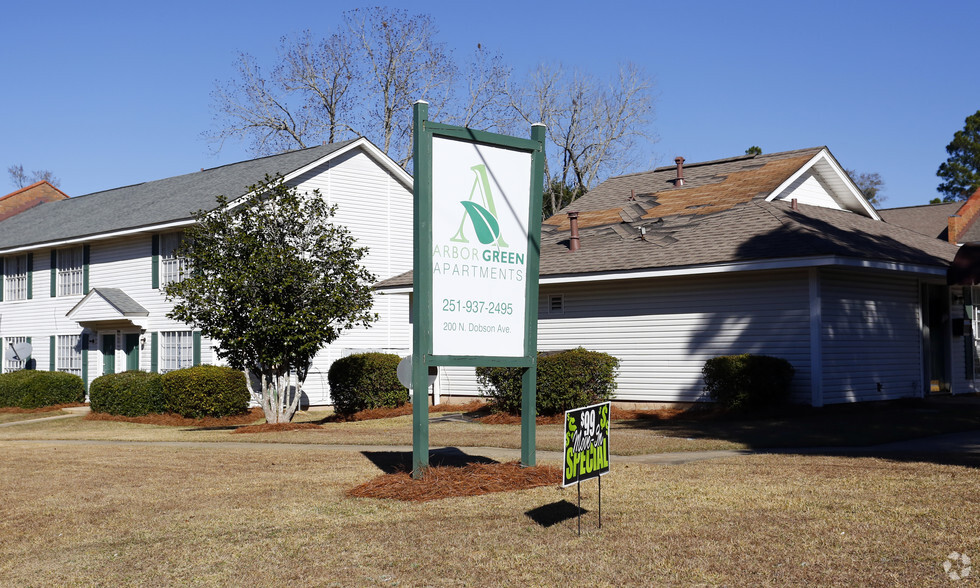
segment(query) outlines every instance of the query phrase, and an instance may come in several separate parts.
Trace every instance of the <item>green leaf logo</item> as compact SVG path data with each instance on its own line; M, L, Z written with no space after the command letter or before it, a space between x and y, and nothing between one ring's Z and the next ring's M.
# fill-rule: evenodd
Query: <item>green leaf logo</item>
M460 201L470 218L477 235L477 237L481 244L488 245L497 240L500 235L499 225L496 218L484 207L471 201Z

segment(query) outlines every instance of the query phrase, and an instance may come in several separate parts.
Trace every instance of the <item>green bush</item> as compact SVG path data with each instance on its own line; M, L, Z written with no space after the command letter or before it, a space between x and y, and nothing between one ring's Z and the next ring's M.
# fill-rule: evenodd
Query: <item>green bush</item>
M334 361L328 372L328 381L335 410L338 414L347 415L366 409L385 407L395 407L403 405L410 399L408 389L401 385L397 377L397 367L401 359L396 354L376 353L362 353L347 356Z
M586 350L580 347L576 349L554 352L539 352L536 376L536 403L537 415L542 416L558 414L570 409L610 400L616 387L615 374L620 363L618 359L606 353ZM482 393L493 411L520 414L522 400L521 381L522 368L480 367L476 371Z
M761 355L743 354L716 357L706 361L702 371L704 378L705 390L713 400L726 409L738 411L755 410L776 407L788 401L790 396L790 387L795 371L791 364L785 359Z
M95 379L90 386L89 397L91 411L124 416L139 416L155 413L161 413L165 411L163 396L162 375L141 371L128 371L121 373L107 374Z
M162 375L164 411L176 413L188 418L219 417L248 413L250 398L244 372L229 367L209 366L205 365L172 371Z
M0 375L0 406L30 409L62 404L83 402L85 397L84 384L79 376L61 372L49 372L30 370L21 370Z

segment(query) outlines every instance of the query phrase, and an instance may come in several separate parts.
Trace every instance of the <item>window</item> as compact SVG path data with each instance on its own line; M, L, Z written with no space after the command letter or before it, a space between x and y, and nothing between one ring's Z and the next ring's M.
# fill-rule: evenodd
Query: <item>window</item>
M4 356L3 371L5 373L21 370L25 367L25 358L15 359L15 355L13 351L13 347L22 343L27 343L27 337L8 337L3 339L4 345L3 352Z
M188 331L161 332L161 359L160 372L164 373L193 366L193 341L192 332Z
M83 247L73 247L73 248L57 250L57 270L58 292L58 296L67 296L83 294L84 256L83 251Z
M5 300L26 300L28 292L28 255L24 255L8 257L4 259L5 267L4 277Z
M160 235L161 283L161 287L173 282L181 281L186 274L189 268L189 264L186 258L176 256L176 251L183 241L183 232L176 232Z
M77 375L81 378L82 372L82 341L80 335L57 335L56 362L56 367L57 371L69 373Z

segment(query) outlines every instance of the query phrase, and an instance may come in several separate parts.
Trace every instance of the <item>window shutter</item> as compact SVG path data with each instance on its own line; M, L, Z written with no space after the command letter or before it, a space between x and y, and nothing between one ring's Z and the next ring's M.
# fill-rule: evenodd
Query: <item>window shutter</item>
M27 256L27 299L32 299L32 294L33 290L32 286L33 280L33 253L28 251Z
M153 289L158 289L160 286L160 274L159 270L160 254L160 236L155 234L156 235L152 235L152 270L151 277Z
M53 248L50 253L50 297L56 297L57 291L57 251Z
M83 245L83 294L88 294L90 289L89 286L90 264L90 245Z
M53 372L56 371L56 336L52 335L50 338L50 343L49 347L50 351L49 356L49 371Z
M158 358L158 332L151 332L151 341L150 370L153 373L159 373Z
M34 359L30 356L25 359L24 369L36 369L36 363ZM26 342L30 344L32 343L32 337L26 337ZM32 352L33 355L33 349Z
M197 366L201 365L201 331L193 331L193 365Z

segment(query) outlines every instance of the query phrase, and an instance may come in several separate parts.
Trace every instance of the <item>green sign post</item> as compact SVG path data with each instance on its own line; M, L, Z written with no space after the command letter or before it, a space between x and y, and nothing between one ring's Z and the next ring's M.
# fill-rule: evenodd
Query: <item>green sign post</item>
M545 131L544 125L532 125L530 140L428 121L428 104L420 100L414 106L414 276L412 381L415 394L413 408L413 477L420 477L429 462L427 382L429 366L498 366L522 368L522 465L535 466L535 441L538 284Z

